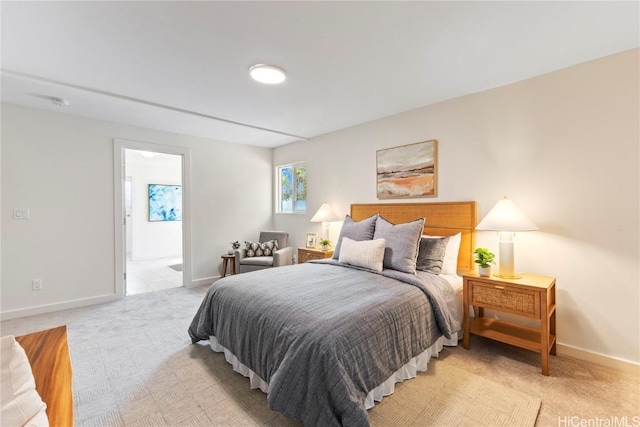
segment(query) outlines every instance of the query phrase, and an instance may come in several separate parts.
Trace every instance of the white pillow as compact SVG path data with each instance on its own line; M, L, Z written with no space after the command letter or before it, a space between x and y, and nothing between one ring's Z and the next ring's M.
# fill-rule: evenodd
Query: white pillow
M385 239L381 238L372 240L358 241L353 240L343 235L340 250L338 262L365 268L379 272L383 270L383 264L385 248Z
M29 361L24 350L12 335L0 338L0 361L1 403L0 415L3 425L12 426L34 425L43 426L49 425L46 415L46 405L41 399L35 388L35 383Z
M456 275L457 273L458 254L461 241L461 233L457 233L457 234L450 236L446 248L445 252L445 256L443 260L443 264L442 269L440 274L451 275ZM423 235L423 237L430 238L440 238L445 236L437 236Z

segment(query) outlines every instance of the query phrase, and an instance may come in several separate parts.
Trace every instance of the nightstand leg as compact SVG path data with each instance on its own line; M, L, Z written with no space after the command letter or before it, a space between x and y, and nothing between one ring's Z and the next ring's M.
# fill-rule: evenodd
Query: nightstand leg
M549 328L550 334L556 337L550 350L550 354L555 356L556 354L557 333L556 332L556 312L555 289L555 283L549 291L549 299L552 299L553 303L553 311L551 315Z
M548 300L548 296L546 292L541 292L541 307L542 311L541 316L541 325L540 338L541 346L540 350L541 354L541 369L543 375L548 376L549 374L549 336L550 322Z
M555 336L556 337L550 350L550 354L555 356L556 354L556 344L557 340L556 327L556 313L555 310L551 316L550 323L550 334Z
M468 349L470 348L470 342L469 329L470 325L469 312L470 308L469 303L469 299L468 284L466 278L463 283L463 348Z

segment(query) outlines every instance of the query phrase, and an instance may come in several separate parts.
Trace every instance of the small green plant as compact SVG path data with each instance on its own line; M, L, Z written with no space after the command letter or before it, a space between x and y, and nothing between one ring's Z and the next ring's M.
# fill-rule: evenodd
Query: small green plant
M480 267L485 268L490 267L490 264L495 264L495 255L486 248L476 248L474 251L475 263L479 264Z
M232 248L234 249L238 249L240 248L240 244L239 241L234 241L236 242L231 242Z
M321 246L331 246L331 241L328 239L321 239L319 242Z

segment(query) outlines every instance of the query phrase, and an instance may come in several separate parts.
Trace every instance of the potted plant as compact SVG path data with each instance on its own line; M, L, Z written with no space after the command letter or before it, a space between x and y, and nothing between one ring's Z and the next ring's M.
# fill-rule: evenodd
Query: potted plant
M489 277L491 274L491 264L495 264L495 255L486 248L476 248L474 251L474 256L475 258L474 262L478 264L479 275L485 277Z
M240 244L239 241L233 241L235 242L231 242L232 250L230 250L228 251L229 255L234 255L235 251L236 250L240 248Z
M325 238L320 240L321 250L323 251L327 251L331 245L331 241L330 240Z

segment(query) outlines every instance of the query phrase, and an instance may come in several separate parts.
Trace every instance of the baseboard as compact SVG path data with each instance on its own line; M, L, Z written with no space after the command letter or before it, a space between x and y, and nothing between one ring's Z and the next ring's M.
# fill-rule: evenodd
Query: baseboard
M590 362L603 366L638 375L640 375L640 364L611 356L609 356L575 347L565 344L557 343L556 348L558 356L559 355L572 357Z
M95 297L80 299L59 303L49 304L21 309L6 311L0 313L0 320L6 320L59 311L74 308L82 307L109 302L122 298L122 296L112 294Z
M205 285L210 285L214 283L216 281L220 279L220 276L215 276L211 277L198 279L194 279L190 282L191 283L184 286L188 288L195 287Z

